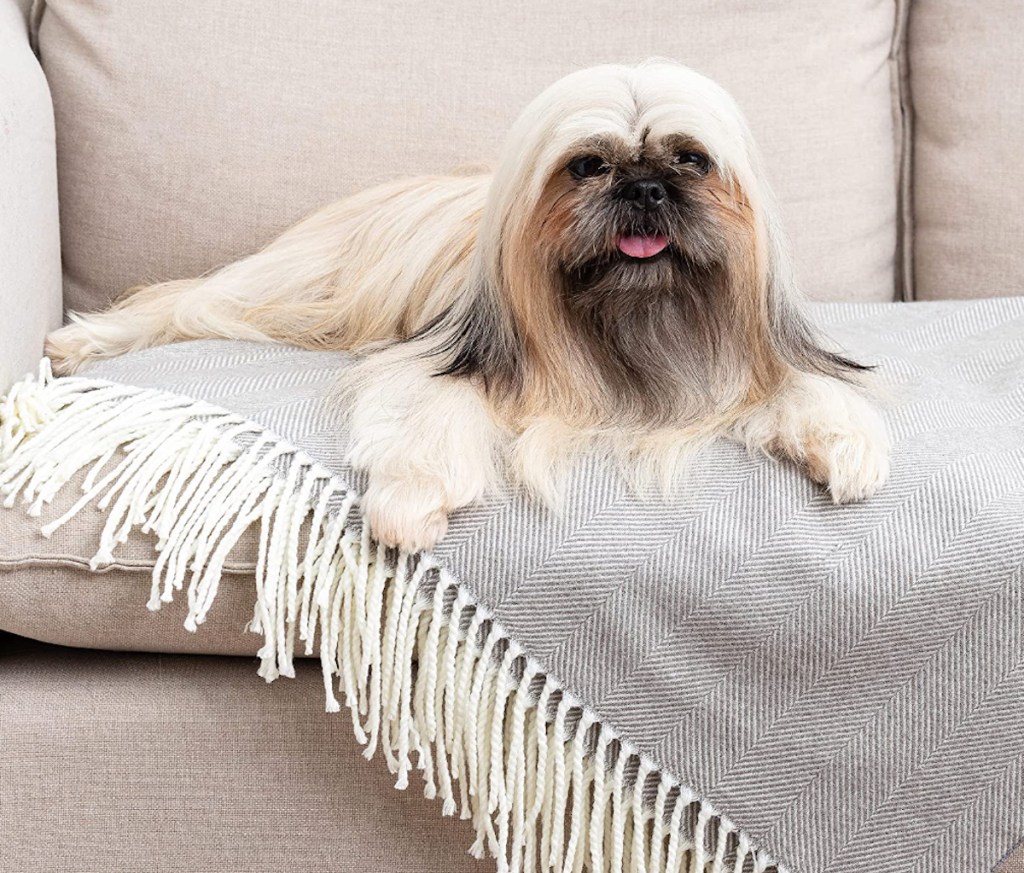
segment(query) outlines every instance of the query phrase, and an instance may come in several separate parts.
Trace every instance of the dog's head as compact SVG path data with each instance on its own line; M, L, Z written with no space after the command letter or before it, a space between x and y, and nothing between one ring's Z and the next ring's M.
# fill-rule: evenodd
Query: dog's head
M536 408L563 407L567 417L599 419L678 420L742 400L754 389L770 392L789 366L824 360L792 304L791 272L754 142L736 103L718 84L677 63L654 60L635 66L601 66L573 73L550 86L525 109L512 128L495 173L478 238L472 280L479 290L477 308L463 319L463 334L487 353L462 355L461 370L477 369L494 382L524 382ZM487 332L501 337L497 343L486 341Z
M561 81L526 112L530 123L516 129L525 139L516 148L520 155L539 154L534 166L502 167L526 172L531 195L508 205L509 236L528 247L532 238L535 256L572 309L612 317L657 295L687 293L722 293L707 286L711 274L730 269L753 270L758 226L742 177L751 176L746 129L729 97L711 82L678 65L650 64L634 69L598 68ZM580 105L579 94L590 89L605 96Z

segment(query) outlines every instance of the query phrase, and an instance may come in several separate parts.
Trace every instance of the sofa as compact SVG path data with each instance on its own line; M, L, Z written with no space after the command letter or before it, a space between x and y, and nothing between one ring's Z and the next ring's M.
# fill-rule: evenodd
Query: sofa
M36 367L45 333L60 324L63 312L96 310L131 285L198 274L253 250L318 205L386 179L489 161L520 106L547 83L579 65L659 55L680 59L715 77L738 97L764 150L805 294L821 302L929 301L1024 294L1024 177L1018 167L1024 136L1024 9L1014 0L883 0L687 3L588 4L431 2L254 4L95 0L0 0L0 390ZM473 830L412 790L398 791L382 760L364 761L345 718L323 712L318 668L301 663L295 678L266 686L252 668L259 641L225 618L248 609L252 566L229 565L222 597L234 602L194 635L183 631L181 605L146 612L152 555L135 543L102 573L89 571L90 531L79 525L43 542L31 519L0 511L0 871L443 871L492 869L494 862L467 856ZM999 861L999 873L1024 872L1024 845Z

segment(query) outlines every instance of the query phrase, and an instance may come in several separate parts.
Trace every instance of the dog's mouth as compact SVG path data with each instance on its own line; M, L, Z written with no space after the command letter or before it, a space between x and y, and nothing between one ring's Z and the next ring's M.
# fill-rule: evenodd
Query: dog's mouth
M658 255L668 247L670 241L664 234L650 232L652 233L638 233L622 234L617 237L616 244L618 251L630 258L639 259L647 259Z

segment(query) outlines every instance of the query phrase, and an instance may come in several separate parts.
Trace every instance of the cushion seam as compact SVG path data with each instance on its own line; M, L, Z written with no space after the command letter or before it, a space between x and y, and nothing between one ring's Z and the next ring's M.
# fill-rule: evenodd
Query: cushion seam
M41 55L39 41L39 32L43 16L47 9L46 0L32 0L28 16L28 33L30 46L37 58L41 60Z
M43 554L32 553L16 557L0 557L0 572L35 567L66 567L86 570L91 573L102 573L112 569L130 572L150 573L156 562L143 559L136 561L120 559L96 569L90 567L89 560L75 555ZM255 564L243 562L226 564L222 569L223 573L235 575L251 575L255 570Z
M910 301L916 299L913 264L913 211L912 200L913 176L913 107L908 52L910 0L895 0L895 17L893 39L889 58L896 146L896 202L895 294L897 300Z

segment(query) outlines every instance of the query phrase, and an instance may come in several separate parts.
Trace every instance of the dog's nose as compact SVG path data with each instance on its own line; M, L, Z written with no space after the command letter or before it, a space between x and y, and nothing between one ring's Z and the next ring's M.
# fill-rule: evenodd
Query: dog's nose
M644 179L630 182L623 191L623 198L639 208L645 210L650 210L660 207L668 195L664 183L655 179Z

